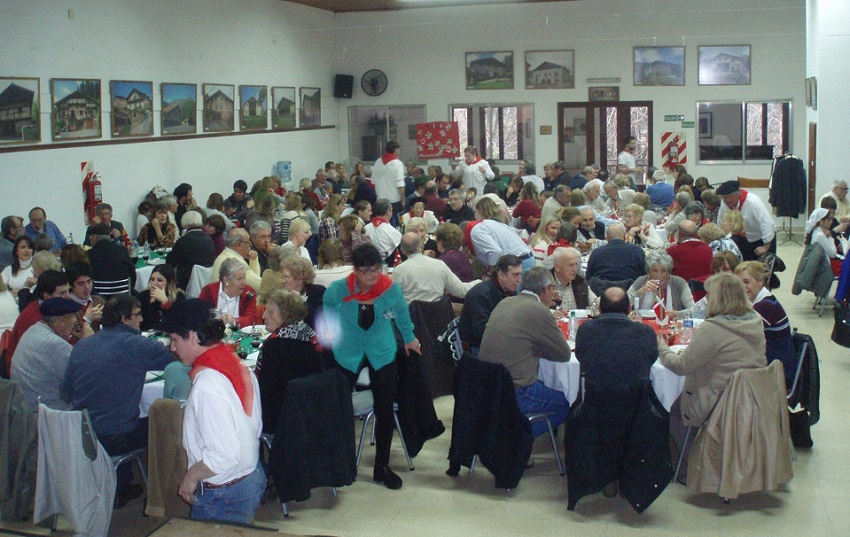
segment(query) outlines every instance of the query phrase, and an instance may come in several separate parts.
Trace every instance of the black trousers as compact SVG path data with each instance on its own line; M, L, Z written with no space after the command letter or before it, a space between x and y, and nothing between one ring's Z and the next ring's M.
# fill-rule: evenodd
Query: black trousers
M375 466L388 466L392 439L395 424L393 406L396 397L398 368L395 360L376 371L365 357L355 373L338 365L339 370L344 373L353 387L361 370L365 367L369 368L370 381L374 401L376 449Z
M98 435L98 440L110 456L122 455L134 450L148 447L148 418L140 418L135 429L127 433L115 435ZM126 492L130 487L132 480L132 466L126 463L117 470L117 493Z

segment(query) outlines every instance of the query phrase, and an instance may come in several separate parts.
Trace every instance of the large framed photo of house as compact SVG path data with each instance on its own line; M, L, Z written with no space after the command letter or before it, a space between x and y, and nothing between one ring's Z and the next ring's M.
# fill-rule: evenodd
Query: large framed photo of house
M698 46L698 85L751 85L751 45L726 45L724 46Z
M6 77L0 77L0 145L19 143L37 143L41 141L40 122L40 78Z
M493 52L466 52L466 90L492 89L514 89L514 55L512 51L497 51Z
M214 84L208 84L206 82L203 86L203 128L205 132L228 132L234 130L234 85Z
M299 108L300 123L300 127L316 127L321 126L321 92L320 88L302 87L299 92L300 110Z
M153 108L152 104L153 90L153 83L145 81L118 81L112 80L110 84L111 108L111 132L113 137L153 136Z
M60 141L70 139L93 139L102 137L101 79L75 79L53 78L51 82L52 110L52 121L53 141Z
M683 86L685 82L685 46L673 46L671 47L634 47L634 74L633 81L635 86Z
M575 87L574 50L550 50L548 51L525 51L525 89L571 89Z
M197 85L186 83L161 83L161 134L165 135L188 134L195 134L197 130Z
M268 105L268 86L239 85L240 105L240 131L261 130L266 130L268 127L268 117L267 113Z
M272 87L272 129L291 129L296 127L296 100L295 87Z

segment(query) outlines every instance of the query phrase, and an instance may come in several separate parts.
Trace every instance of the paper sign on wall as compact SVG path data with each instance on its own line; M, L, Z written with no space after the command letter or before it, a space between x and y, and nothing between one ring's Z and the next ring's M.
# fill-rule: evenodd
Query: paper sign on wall
M459 134L459 130L457 122L432 122L416 124L417 159L447 158L460 157Z

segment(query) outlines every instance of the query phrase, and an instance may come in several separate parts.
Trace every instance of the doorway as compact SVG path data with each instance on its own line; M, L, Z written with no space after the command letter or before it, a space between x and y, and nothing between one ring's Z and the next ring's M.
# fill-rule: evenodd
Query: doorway
M652 165L652 101L636 101L634 102L574 102L558 103L559 160L564 162L568 171L573 175L578 174L584 167L595 163L612 175L616 172L617 158L622 146L622 141L629 136L636 136L638 143L634 155L637 165L645 170ZM636 177L638 184L646 183L645 171Z

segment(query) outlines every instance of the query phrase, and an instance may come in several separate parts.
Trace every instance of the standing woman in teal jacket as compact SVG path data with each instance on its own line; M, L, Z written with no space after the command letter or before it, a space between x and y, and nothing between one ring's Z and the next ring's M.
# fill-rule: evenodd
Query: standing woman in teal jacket
M339 327L334 335L333 352L338 366L353 386L361 370L368 366L374 399L376 447L376 454L373 479L393 490L401 488L403 480L389 468L389 458L394 426L393 405L396 393L398 368L395 359L398 348L393 329L394 322L404 340L404 351L420 354L419 343L414 334L408 308L399 285L381 272L382 258L377 249L369 243L356 248L352 254L354 272L345 279L333 282L324 294L324 313L330 326Z

